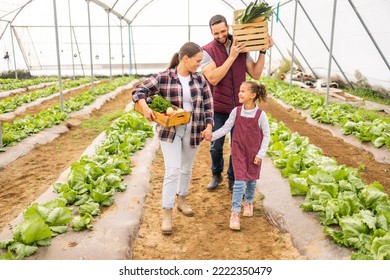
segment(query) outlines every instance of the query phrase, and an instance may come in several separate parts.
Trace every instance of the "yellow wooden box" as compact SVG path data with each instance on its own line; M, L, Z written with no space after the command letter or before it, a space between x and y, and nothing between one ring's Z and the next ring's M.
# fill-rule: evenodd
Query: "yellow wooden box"
M251 51L266 50L269 48L268 23L268 21L263 19L262 21L244 24L239 24L237 17L246 10L234 10L234 22L232 26L233 32L233 36L238 39L238 42L244 42L247 52Z
M161 113L157 112L153 110L153 112L156 117L154 121L164 127L170 127L189 123L191 117L190 113L185 111L183 112L175 113L173 116L169 117ZM134 108L134 110L142 114L143 114L143 112L141 106L136 101ZM179 109L178 107L173 105L172 107L176 110Z

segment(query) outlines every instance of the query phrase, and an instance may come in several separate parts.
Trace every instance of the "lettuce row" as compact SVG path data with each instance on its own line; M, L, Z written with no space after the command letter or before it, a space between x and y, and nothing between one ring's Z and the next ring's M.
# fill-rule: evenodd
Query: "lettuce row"
M54 85L41 89L35 90L31 92L24 94L17 95L12 97L8 97L4 99L0 100L0 114L14 111L23 104L29 103L41 98L49 96L59 91L59 85ZM73 81L64 81L62 88L67 89L75 87L91 82L91 78L86 77Z
M335 159L323 156L321 149L309 143L308 138L301 136L295 132L291 133L288 128L270 117L271 141L267 152L271 157L274 164L281 172L282 176L288 178L290 189L292 195L304 195L305 199L301 206L304 211L312 211L319 212L320 223L324 225L324 232L333 238L335 242L343 246L355 248L357 251L352 254L352 259L390 259L390 201L382 186L377 181L366 186L361 179L357 169L351 168L338 164Z
M0 79L0 92L2 91L6 91L21 88L27 88L30 86L37 85L43 83L53 82L58 81L58 79L55 75L51 77L43 77L32 79L25 80L17 79Z
M341 126L341 130L344 135L353 135L361 142L371 142L375 148L380 148L385 145L390 151L390 118L382 116L378 114L364 110L359 110L354 108L348 104L338 104L334 103L324 106L325 98L302 90L294 85L291 89L287 83L268 78L262 78L262 82L266 85L267 91L271 93L275 97L292 106L303 110L310 109L310 116L318 122L329 124L336 126Z
M24 221L15 228L12 239L0 241L0 249L8 250L1 255L0 259L22 259L35 253L39 246L49 246L52 238L58 234L66 232L70 226L75 231L93 228L93 217L101 214L100 207L113 205L113 195L117 192L123 192L127 187L123 182L123 175L132 174L130 155L144 147L146 139L153 136L152 126L143 116L133 111L125 114L106 131L106 139L97 149L92 157L84 156L77 162L73 163L65 183L56 183L53 187L54 191L59 194L58 198L44 204L33 203L23 214Z
M51 108L43 110L33 116L27 115L23 118L18 118L12 123L3 122L3 133L2 138L4 147L14 145L31 135L39 132L46 128L48 128L58 124L67 119L70 112L79 110L95 101L97 96L106 94L112 91L119 86L129 83L134 77L127 77L125 78L118 78L114 80L112 84L103 84L96 87L94 93L92 90L88 90L75 97L64 102L64 111L61 111L59 103Z

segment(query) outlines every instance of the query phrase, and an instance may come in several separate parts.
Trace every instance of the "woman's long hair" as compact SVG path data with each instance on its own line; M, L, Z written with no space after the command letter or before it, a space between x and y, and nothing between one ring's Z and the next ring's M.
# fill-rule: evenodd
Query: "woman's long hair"
M194 56L200 52L202 52L202 48L197 44L193 42L187 42L180 48L179 52L176 52L173 56L168 67L168 69L176 68L182 58L186 55L190 58Z

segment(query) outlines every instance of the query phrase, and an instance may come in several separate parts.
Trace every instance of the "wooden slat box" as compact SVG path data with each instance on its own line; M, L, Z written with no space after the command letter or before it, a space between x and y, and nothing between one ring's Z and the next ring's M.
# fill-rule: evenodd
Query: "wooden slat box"
M244 10L234 10L234 22L232 26L233 32L233 36L238 39L238 42L244 42L247 52L251 51L266 50L269 48L268 23L268 21L266 20L259 22L250 23L246 24L239 24L237 18Z
M185 111L177 113L170 117L167 116L161 113L157 112L153 110L154 115L155 114L156 118L154 121L164 127L170 127L189 123L191 117L190 113ZM143 112L141 106L136 101L134 108L134 110L142 114L143 114ZM171 106L176 110L180 108L175 106Z

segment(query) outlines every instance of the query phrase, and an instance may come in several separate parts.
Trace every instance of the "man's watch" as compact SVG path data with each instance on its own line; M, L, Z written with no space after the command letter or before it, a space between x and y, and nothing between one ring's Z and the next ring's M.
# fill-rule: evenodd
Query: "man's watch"
M266 51L260 51L260 53L265 55L266 53Z

